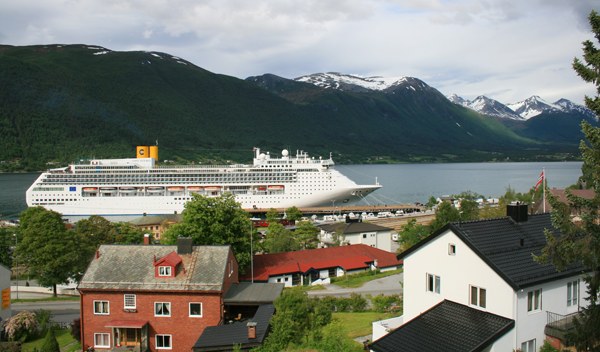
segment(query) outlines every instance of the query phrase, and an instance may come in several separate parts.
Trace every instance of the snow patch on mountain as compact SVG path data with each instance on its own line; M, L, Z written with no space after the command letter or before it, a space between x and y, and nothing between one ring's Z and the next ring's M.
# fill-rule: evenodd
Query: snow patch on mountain
M551 111L560 111L564 110L559 106L551 103L549 103L538 96L533 96L523 101L511 104L508 104L508 107L524 118L529 119L540 114L544 112Z
M370 90L376 90L381 91L400 84L406 81L408 77L382 77L380 76L364 77L357 75L342 74L335 72L330 72L326 73L319 73L298 77L294 79L296 81L310 83L319 87L346 90L347 87L355 86Z

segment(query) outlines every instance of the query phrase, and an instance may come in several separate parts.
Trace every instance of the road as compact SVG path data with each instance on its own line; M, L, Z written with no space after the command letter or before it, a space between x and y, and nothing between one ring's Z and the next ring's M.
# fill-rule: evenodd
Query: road
M27 311L46 310L51 312L52 316L51 321L62 324L70 324L75 319L79 318L80 308L80 304L78 300L52 301L37 301L36 299L48 298L52 296L52 293L32 292L25 291L29 288L20 285L18 294L20 300L26 300L18 303L12 303L11 307L13 315L21 311ZM11 298L16 300L16 290L13 289L11 293ZM25 301L31 299L31 302Z
M343 288L334 284L324 285L325 289L323 290L308 291L308 296L334 296L347 297L354 293L365 295L369 294L374 296L381 294L385 295L402 294L403 273L396 274L367 282L363 286L356 288Z

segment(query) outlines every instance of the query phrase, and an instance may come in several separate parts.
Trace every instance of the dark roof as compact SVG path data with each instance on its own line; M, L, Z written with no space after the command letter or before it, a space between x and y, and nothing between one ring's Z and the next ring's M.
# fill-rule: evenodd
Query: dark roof
M193 346L193 351L228 351L232 350L234 345L240 344L243 349L259 346L264 340L268 332L269 324L270 320L274 313L275 308L272 304L260 305L254 317L248 321L236 322L230 324L215 326L211 326L206 328ZM256 323L256 338L252 340L248 339L248 330L247 323L250 321Z
M78 289L154 290L170 290L207 291L218 292L222 291L226 268L231 250L229 246L194 246L192 252L188 254L176 254L182 261L174 277L155 277L155 261L177 251L177 245L101 245L88 267L78 286Z
M339 223L324 224L317 226L325 231L330 232L343 231L342 234L351 234L364 232L383 231L391 231L391 228L385 227L371 223L365 222L353 222L349 223L341 222L337 222Z
M284 283L259 283L242 282L232 284L224 298L224 304L242 304L246 305L251 304L262 304L273 303L276 298L279 297L284 287Z
M152 215L144 216L132 219L128 222L134 225L138 226L155 225L159 225L166 221L169 222L179 222L183 219L181 214L165 214L163 215Z
M340 267L346 270L368 269L373 262L377 261L377 268L387 268L401 265L403 263L397 259L395 254L363 244L350 245L279 253L255 255L253 262L254 267L253 272L255 281L267 281L270 276L297 273L305 273L312 269L321 270ZM251 275L250 270L247 270L243 280L251 280Z
M513 328L515 324L513 320L473 308L448 300L444 300L410 321L374 342L369 347L376 352L409 351L429 351L452 352L481 351L488 347Z
M583 272L583 267L578 264L572 265L560 272L551 264L540 264L534 260L534 255L539 255L546 244L545 230L549 231L556 236L560 233L552 226L550 213L545 214L529 215L527 221L515 222L511 217L465 222L456 222L449 224L424 240L402 253L399 257L405 258L432 240L449 230L453 232L475 252L515 290L549 281L571 276Z

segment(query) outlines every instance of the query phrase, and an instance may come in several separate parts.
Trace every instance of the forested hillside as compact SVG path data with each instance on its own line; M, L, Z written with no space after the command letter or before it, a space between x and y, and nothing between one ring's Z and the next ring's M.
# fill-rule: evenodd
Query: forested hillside
M397 87L395 91L372 93L327 91L314 86L269 75L242 80L209 72L182 59L164 53L144 52L115 52L102 48L85 45L46 45L24 47L0 46L0 170L41 170L49 164L60 164L89 157L133 157L135 145L160 143L160 159L202 162L230 160L249 162L253 146L277 152L284 148L306 150L313 156L333 154L337 162L457 161L476 160L516 160L563 157L576 152L576 143L556 145L520 137L502 124L451 103L432 87L418 91Z

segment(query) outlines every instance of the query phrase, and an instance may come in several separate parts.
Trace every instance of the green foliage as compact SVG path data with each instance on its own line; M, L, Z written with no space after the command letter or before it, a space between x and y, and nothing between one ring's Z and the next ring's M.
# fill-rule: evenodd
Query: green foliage
M296 240L292 235L291 231L287 230L282 224L275 222L271 222L266 232L266 236L261 245L264 252L269 253L278 253L298 250L300 247Z
M444 201L438 205L436 212L436 216L435 220L431 223L430 228L430 232L433 233L440 229L448 223L460 220L460 213L450 202Z
M46 310L40 309L35 312L38 328L37 336L42 336L46 335L47 332L53 328L51 320L52 313L48 310Z
M123 222L113 223L116 233L116 235L114 243L119 244L142 244L144 240L144 231L130 223Z
M542 346L540 347L539 352L560 352L559 350L553 347L552 346L549 341L545 340Z
M364 351L361 345L348 338L345 334L343 327L339 322L333 321L322 329L322 338L315 342L312 347L316 348L318 351L327 352L335 352L342 351L355 352Z
M296 221L301 219L303 214L302 213L296 206L294 206L289 208L285 210L286 218L287 219L291 221Z
M372 309L376 312L381 312L379 313L388 312L395 312L401 310L402 304L402 297L399 295L385 295L381 294L370 298L371 303L372 305Z
M0 264L1 264L10 269L12 266L15 244L16 229L6 228L0 228Z
M250 235L255 236L251 223L246 213L235 200L233 195L228 193L219 197L207 197L195 194L192 200L187 202L184 209L182 222L173 225L167 229L160 240L166 244L175 244L178 237L190 237L195 245L231 245L242 273L250 263ZM256 244L258 239L254 238Z
M315 226L312 222L308 221L302 221L296 224L297 226L295 230L292 234L298 244L300 249L316 249L319 243L319 238L318 236L320 232L319 228Z
M52 287L56 297L56 284L67 284L69 279L80 275L80 264L89 258L82 258L86 251L79 251L79 245L75 233L66 229L60 214L40 207L30 207L20 215L20 232L21 238L16 251L19 262L26 265L31 275L36 277L41 286Z
M330 311L339 312L362 312L366 311L368 305L368 301L363 297L359 294L355 293L351 293L350 297L338 297L328 296L321 299L322 303L327 306Z
M272 208L270 208L265 215L266 215L266 218L267 222L271 223L275 223L276 222L280 219L280 215L278 211L276 209Z
M54 332L54 329L50 328L47 332L42 345L39 351L42 352L60 352L60 348Z
M429 227L417 223L417 219L411 219L407 224L402 227L402 230L398 233L399 237L400 247L397 249L400 253L408 249L430 235L430 231Z
M587 141L580 142L580 150L583 160L581 184L594 191L594 196L591 200L576 196L569 190L565 190L569 204L562 204L552 196L548 198L553 208L552 219L554 227L560 230L561 236L555 237L550 231L546 232L547 244L537 260L544 263L551 262L560 270L572 263L582 263L588 273L584 279L586 283L589 303L575 320L575 333L570 337L578 350L585 350L596 351L600 350L600 306L599 302L600 286L600 128L592 126L584 121L581 126ZM588 82L594 83L598 94L600 95L600 52L590 40L583 42L584 60L585 64L578 59L574 60L573 66L578 75ZM600 15L593 10L589 15L589 19L595 38L600 42ZM586 106L600 116L600 96L592 98L585 96ZM573 208L578 209L582 222L573 222L569 210Z

